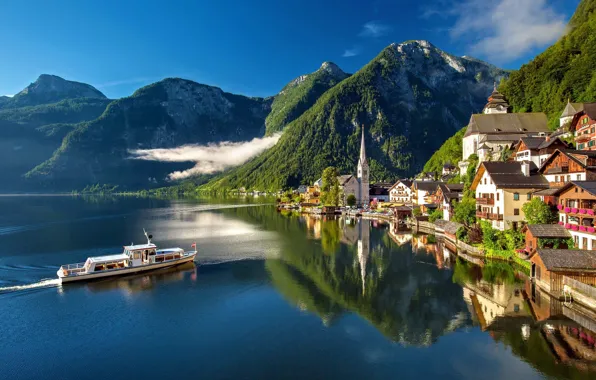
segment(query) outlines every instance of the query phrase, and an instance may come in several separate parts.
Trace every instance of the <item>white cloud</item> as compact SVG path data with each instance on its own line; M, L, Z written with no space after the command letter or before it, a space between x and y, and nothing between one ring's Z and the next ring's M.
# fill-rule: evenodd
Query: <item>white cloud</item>
M363 25L363 28L359 35L363 37L379 37L383 36L387 34L391 31L391 27L382 23L378 21L369 21Z
M450 32L452 38L471 42L470 53L483 56L495 62L506 62L519 58L535 48L542 48L551 44L564 34L566 29L566 16L558 13L548 4L547 0L496 0L492 1L480 0L465 0L452 3L449 14L456 17L455 23ZM426 11L425 16L432 16L432 12Z
M4 94L6 95L2 95L4 96L12 98L14 95L15 94Z
M138 78L134 78L121 80L116 80L104 83L94 86L98 88L103 88L123 85L128 84L149 83L157 81L163 79L162 77L142 77Z
M275 145L281 136L281 132L268 137L258 138L245 142L223 142L216 144L202 145L187 145L176 148L168 149L158 149L136 150L129 151L133 159L168 162L196 162L195 167L184 171L177 171L169 174L168 179L173 180L180 180L194 175L215 173L224 169L242 164Z
M356 47L350 49L346 49L342 55L342 57L352 57L356 56L360 54L360 49Z

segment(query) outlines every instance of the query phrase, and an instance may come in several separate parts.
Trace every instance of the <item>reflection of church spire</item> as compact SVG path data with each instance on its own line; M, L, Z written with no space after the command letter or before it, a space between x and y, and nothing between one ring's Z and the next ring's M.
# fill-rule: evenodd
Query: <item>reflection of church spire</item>
M366 287L367 262L370 254L369 249L369 243L370 237L369 226L367 222L360 220L360 236L358 242L358 259L360 267L361 274L362 288L362 294L364 295Z

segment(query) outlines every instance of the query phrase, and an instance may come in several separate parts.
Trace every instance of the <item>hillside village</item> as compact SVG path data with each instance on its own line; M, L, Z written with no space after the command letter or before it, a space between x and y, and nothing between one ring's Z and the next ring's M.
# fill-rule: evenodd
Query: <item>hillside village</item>
M495 86L482 113L472 115L462 140L462 157L458 163L445 162L441 172L423 172L413 179L401 179L393 183L369 183L364 125L362 129L360 153L355 175L339 173L333 168L327 168L321 179L310 185L302 185L292 193L285 193L280 200L280 207L297 208L310 213L340 213L401 219L415 226L434 224L436 232L442 232L488 257L499 258L515 262L526 268L539 287L555 296L562 296L565 286L573 282L576 289L584 284L596 286L596 103L569 103L561 112L558 129L550 131L545 113L512 113L510 104ZM596 309L596 298L586 302Z

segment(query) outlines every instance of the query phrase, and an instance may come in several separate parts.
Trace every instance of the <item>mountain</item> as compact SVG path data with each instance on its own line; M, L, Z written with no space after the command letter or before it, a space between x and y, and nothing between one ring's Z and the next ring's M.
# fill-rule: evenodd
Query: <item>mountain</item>
M22 176L41 162L51 157L54 151L60 146L62 139L67 133L75 128L77 123L93 120L101 115L110 101L102 94L89 85L69 81L53 76L41 75L37 81L13 97L0 97L0 170L3 180L1 186L2 191L10 191L23 189L26 185L23 180Z
M193 163L164 163L134 160L130 159L130 150L138 149L169 148L191 143L196 144L216 143L223 141L246 141L265 135L264 121L271 108L272 99L253 98L227 93L217 88L178 78L169 78L137 90L132 96L113 101L98 119L80 124L65 136L60 147L54 153L52 157L26 174L30 182L57 189L76 189L92 183L117 184L127 188L147 188L164 179L170 171L192 168Z
M243 187L272 190L311 182L319 178L324 168L330 165L338 167L342 173L351 173L355 171L359 150L359 135L364 125L372 181L390 180L398 176L409 176L420 170L428 158L443 142L468 121L470 114L482 108L494 82L507 76L507 72L481 61L465 57L457 57L444 52L426 41L409 41L404 43L390 45L362 69L326 91L315 104L285 128L282 137L275 146L249 162L218 177L204 187L208 190Z
M455 165L462 159L463 149L462 143L464 134L465 134L467 127L461 129L454 135L445 141L437 151L436 150L424 166L423 170L424 172L437 173L441 174L444 165L448 163Z
M573 102L592 102L596 100L596 0L582 0L569 23L567 34L554 44L527 64L523 65L519 70L512 73L508 80L504 81L498 89L507 97L515 112L545 112L549 118L549 122L552 128L558 127L558 118L569 99Z
M285 86L279 94L274 99L270 112L265 121L267 134L271 134L282 130L289 123L297 118L315 103L322 94L335 85L349 76L349 74L344 73L337 65L331 62L324 62L320 68L313 73L307 75L303 75L295 79Z
M69 99L91 98L96 99L107 99L105 95L90 85L73 81L69 81L54 75L41 74L36 81L11 98L0 100L0 107L3 109L54 103L64 100Z

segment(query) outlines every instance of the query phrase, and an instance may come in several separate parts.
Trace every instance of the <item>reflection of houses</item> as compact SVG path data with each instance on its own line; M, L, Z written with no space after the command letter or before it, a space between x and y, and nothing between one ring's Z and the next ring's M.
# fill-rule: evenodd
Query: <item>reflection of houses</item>
M491 222L493 227L502 230L510 228L516 229L519 223L526 220L522 209L523 205L531 200L532 195L535 191L548 188L549 184L543 177L535 172L535 164L528 162L483 162L480 166L470 188L476 193L477 210L476 215L477 219Z
M476 283L466 283L464 286L464 299L469 300L474 310L482 329L485 329L492 324L497 317L507 316L522 317L529 316L523 307L524 301L521 289L517 285L507 284L494 284L484 281L480 281Z
M306 222L307 230L311 232L314 239L320 239L321 237L321 221L320 217L312 215L308 215L306 218Z

